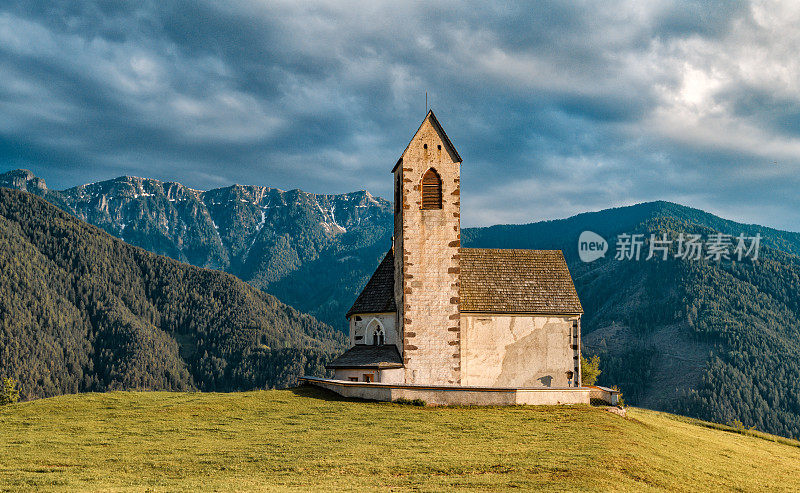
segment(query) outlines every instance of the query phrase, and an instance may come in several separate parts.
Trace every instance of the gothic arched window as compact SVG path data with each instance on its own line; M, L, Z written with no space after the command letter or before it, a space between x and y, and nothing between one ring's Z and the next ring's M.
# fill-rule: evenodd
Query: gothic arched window
M422 179L422 209L442 209L442 182L438 173L432 168L426 171Z
M385 336L382 328L377 328L373 335L373 344L377 346L382 345L384 345L385 341Z
M377 345L385 345L385 333L383 327L377 319L373 319L370 323L367 328L366 335L366 344Z

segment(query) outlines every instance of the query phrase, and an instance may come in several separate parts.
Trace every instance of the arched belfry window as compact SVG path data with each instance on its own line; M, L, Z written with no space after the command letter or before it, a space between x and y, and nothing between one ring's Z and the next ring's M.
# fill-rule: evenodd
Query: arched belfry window
M438 173L432 168L426 171L422 179L422 209L442 209L442 182Z

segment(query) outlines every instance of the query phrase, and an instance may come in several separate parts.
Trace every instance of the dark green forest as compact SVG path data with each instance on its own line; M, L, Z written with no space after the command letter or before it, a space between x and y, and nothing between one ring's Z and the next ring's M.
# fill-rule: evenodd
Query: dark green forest
M740 421L746 426L786 436L800 437L800 296L800 264L797 259L778 252L769 252L767 258L755 263L726 262L719 264L700 263L681 265L680 275L685 281L683 293L684 311L695 338L715 346L700 384L680 397L671 410L719 422Z
M332 328L225 273L194 267L133 247L27 193L0 188L0 339L0 375L18 379L22 397L27 399L64 393L118 389L147 389L224 391L288 386L300 374L323 374L325 361L343 346L344 337Z
M538 229L530 225L503 229L504 246L536 248L549 229L563 228L562 234L575 244L563 246L585 311L583 323L584 352L601 356L599 384L620 386L628 404L641 405L724 423L739 420L747 427L791 437L800 437L800 259L796 254L800 235L725 221L705 213L664 203L666 207L627 221L605 224L595 216L590 224L541 224ZM589 264L576 261L576 241L581 230L602 231L607 240L621 232L677 236L680 232L710 235L718 230L730 234L761 234L764 239L758 260L676 260L674 244L667 260L615 261L613 247L607 257ZM485 229L467 233L468 241L495 246ZM695 372L686 355L695 352L700 358Z
M226 271L305 313L344 332L348 329L344 315L391 244L392 204L364 191L335 195L310 194L299 190L284 191L266 187L236 185L200 192L177 183L127 176L57 191L48 189L43 179L26 170L15 170L0 174L0 186L26 191L41 197L65 211L129 243L149 251L198 266Z
M567 219L462 230L462 243L468 247L563 249L585 311L582 323L585 354L602 356L600 384L621 386L627 403L724 422L739 420L747 426L788 436L800 437L799 340L798 256L800 252L800 234L729 221L703 211L667 202L654 202L577 215ZM271 192L286 203L281 209L268 209L262 229L256 228L264 216L250 201L258 187L233 187L207 192L208 215L196 199L173 200L191 192L181 186L130 177L55 193L30 174L8 173L5 186L25 187L68 210L85 210L87 220L118 236L180 259L189 251L206 266L220 252L230 255L223 266L290 305L314 315L343 331L347 327L343 316L391 243L391 206L364 193L337 196L337 219L348 225L346 232L332 233L326 229L325 218L309 194ZM319 355L342 336L311 337L326 342L319 345L288 342L285 347L251 338L229 353L203 333L209 330L203 323L184 330L166 299L146 304L155 308L137 311L114 291L110 307L75 306L71 299L87 297L70 286L73 278L58 280L72 298L35 288L51 308L47 316L30 316L30 321L42 320L52 333L57 320L85 317L75 325L86 331L84 348L70 351L91 354L72 366L98 381L63 389L119 388L119 365L173 369L167 375L185 371L194 388L221 389L250 385L283 385L306 364L321 372ZM757 262L660 260L614 261L613 238L619 233L715 233L762 235L762 255ZM583 230L592 230L610 241L612 250L602 259L586 265L577 259L577 238ZM111 316L142 321L98 335L92 328ZM140 340L115 367L116 342L127 337ZM151 345L170 343L176 348L157 358L142 349L145 339ZM18 276L43 277L46 262L31 261ZM3 253L9 257L25 259L27 254L49 258L38 245L28 245L31 254ZM18 306L34 303L22 289ZM229 282L243 293L248 291L233 278ZM111 344L107 357L94 353ZM36 351L55 345L44 340ZM106 365L100 373L88 365ZM160 277L146 280L160 286ZM348 201L355 205L343 216ZM267 295L264 304L278 303ZM149 310L159 312L151 322ZM294 325L286 320L273 326Z

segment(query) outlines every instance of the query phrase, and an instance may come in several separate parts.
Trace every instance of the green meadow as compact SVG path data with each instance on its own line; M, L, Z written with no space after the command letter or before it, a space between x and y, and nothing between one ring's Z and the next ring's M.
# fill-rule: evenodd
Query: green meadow
M292 390L221 393L121 392L62 396L0 407L0 490L182 491L197 490L230 491L255 490L333 491L402 490L447 491L455 489L494 490L516 489L641 491L646 490L694 491L713 490L800 490L800 442L730 428L648 410L629 408L624 418L597 407L421 407L398 404L346 401L310 387Z

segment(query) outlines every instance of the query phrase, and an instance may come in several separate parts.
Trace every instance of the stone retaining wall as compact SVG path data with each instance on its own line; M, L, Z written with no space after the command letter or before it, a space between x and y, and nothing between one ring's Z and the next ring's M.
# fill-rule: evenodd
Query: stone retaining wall
M393 401L399 399L421 399L429 405L540 405L589 404L591 397L599 396L611 403L611 390L598 387L564 388L510 388L401 385L342 381L312 377L302 377L298 380L304 383L326 389L345 397L379 401Z

